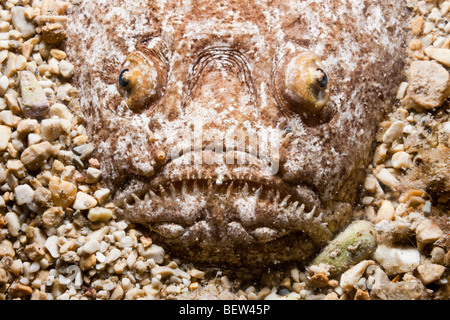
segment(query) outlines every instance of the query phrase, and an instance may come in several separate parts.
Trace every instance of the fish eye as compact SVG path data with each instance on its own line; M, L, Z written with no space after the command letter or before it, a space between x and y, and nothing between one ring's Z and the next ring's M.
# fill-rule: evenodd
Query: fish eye
M311 53L301 53L286 58L278 71L276 82L277 91L281 98L290 109L297 113L302 114L305 112L310 113L317 113L322 110L329 100L330 96L330 88L329 77L323 65L320 61L317 56Z
M323 88L327 86L328 82L328 77L326 73L321 69L319 68L316 70L322 73L322 75L319 79L318 77L317 83L319 86L319 87Z
M118 78L119 84L121 87L126 88L128 86L129 82L129 80L127 80L126 73L130 70L128 69L123 69L120 73Z
M117 88L119 92L129 108L134 112L140 113L152 105L162 96L165 83L165 78L166 66L156 55L151 52L142 49L135 51L128 55L122 67L117 79Z

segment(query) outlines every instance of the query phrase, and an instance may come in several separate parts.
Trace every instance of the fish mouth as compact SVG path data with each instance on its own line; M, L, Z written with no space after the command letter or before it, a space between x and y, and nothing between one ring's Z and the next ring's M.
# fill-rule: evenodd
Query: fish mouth
M268 243L291 233L300 232L308 236L316 246L325 244L331 238L331 232L323 218L327 213L321 208L317 195L309 187L301 185L290 186L276 175L271 174L270 168L259 159L249 155L250 163L243 165L231 165L203 164L199 165L183 164L181 158L170 161L151 179L136 176L130 177L115 194L114 201L118 207L118 213L133 222L142 224L163 238L188 243L203 241L228 243L230 245L255 242Z

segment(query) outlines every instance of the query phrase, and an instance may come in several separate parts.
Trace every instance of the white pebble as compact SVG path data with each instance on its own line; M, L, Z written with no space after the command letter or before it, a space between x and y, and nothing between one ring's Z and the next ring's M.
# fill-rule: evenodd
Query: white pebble
M16 196L16 200L17 204L21 205L23 204L27 204L33 201L34 194L34 190L28 185L18 185L14 190Z
M410 168L412 164L411 158L409 154L403 151L399 151L401 152L396 152L392 157L392 166L397 169L399 169Z
M388 169L384 168L382 168L382 169L375 173L376 178L382 183L387 186L393 188L399 187L400 183L397 178L396 178L390 173Z
M59 256L59 248L57 240L57 236L53 235L53 236L48 237L45 243L45 246L53 258L58 258Z
M97 200L93 197L83 192L78 192L74 203L73 208L77 210L86 210L95 207L97 204Z
M382 139L384 143L391 143L398 139L402 136L403 132L404 124L402 121L397 121L393 123L392 123L388 130L384 134Z
M126 236L120 240L120 247L125 248L134 246L133 245L133 240L130 236Z
M82 248L82 252L86 253L87 254L91 254L98 251L100 248L100 244L97 240L93 239L92 239L85 243Z
M17 214L13 212L8 212L5 216L4 218L8 228L9 233L13 236L16 237L19 235L19 231L21 226L21 223Z
M420 255L419 251L415 248L393 247L388 246L383 244L379 244L377 248L374 255L375 259L379 262L385 271L390 275L414 271L420 263Z

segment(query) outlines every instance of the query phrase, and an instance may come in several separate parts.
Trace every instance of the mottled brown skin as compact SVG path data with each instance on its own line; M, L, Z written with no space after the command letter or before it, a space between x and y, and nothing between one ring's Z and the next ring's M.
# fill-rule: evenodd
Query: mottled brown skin
M76 64L75 83L81 90L80 102L87 118L88 127L97 145L97 156L101 161L105 179L112 191L122 217L147 227L155 241L164 244L173 253L192 261L205 262L212 265L271 265L281 262L307 260L352 218L352 209L372 148L377 125L391 105L403 71L403 28L409 18L402 1L352 1L348 0L256 1L116 1L84 1L72 8L67 43L69 58ZM195 154L205 159L219 154L204 149L216 139L224 141L227 134L239 135L253 131L273 134L271 138L257 142L260 157L252 157L244 164L199 164L181 161ZM193 146L183 140L201 123L204 134L202 148L177 159L173 153ZM279 155L274 156L265 142L280 140ZM140 78L153 80L136 90ZM271 166L279 158L279 169L272 175ZM304 98L313 89L317 99ZM126 61L139 61L130 68ZM311 55L318 64L309 65ZM244 153L253 153L249 144Z

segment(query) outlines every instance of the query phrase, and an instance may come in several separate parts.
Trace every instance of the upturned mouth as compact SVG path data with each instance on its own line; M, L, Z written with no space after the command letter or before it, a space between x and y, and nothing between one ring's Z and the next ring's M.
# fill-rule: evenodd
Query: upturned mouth
M316 194L305 186L289 186L278 176L270 174L270 170L255 159L249 164L239 166L235 165L219 166L217 164L203 165L182 164L180 159L168 162L150 181L140 177L132 177L116 194L114 199L119 208L119 212L135 222L143 224L162 237L188 242L211 239L232 244L248 242L269 242L294 232L303 232L317 245L323 245L332 234L323 220L323 212Z

